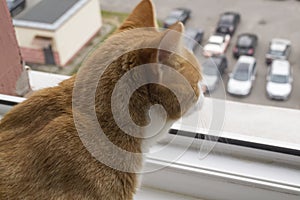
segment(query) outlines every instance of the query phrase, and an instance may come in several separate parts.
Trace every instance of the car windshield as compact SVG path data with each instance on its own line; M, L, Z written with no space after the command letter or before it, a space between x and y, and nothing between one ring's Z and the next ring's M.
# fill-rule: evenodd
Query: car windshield
M235 80L242 81L248 81L249 79L249 64L247 63L239 63L239 65L235 72L234 71L233 77Z
M276 56L283 56L284 55L284 51L272 50L271 51L270 49L269 54Z
M216 52L221 52L222 50L222 48L220 44L207 44L204 48L205 51Z
M223 44L221 43L220 43L216 41L217 42L209 42L209 44L214 45L221 46Z
M174 11L172 11L169 16L169 18L178 18L182 15L182 11L178 10Z
M250 47L252 43L252 41L250 37L248 36L243 36L239 38L238 41L238 46L243 48Z
M234 16L230 15L225 15L221 17L221 19L220 24L227 25L231 25L233 22Z
M272 74L270 80L272 81L270 82L279 83L288 83L289 79L288 76L284 75L274 74Z

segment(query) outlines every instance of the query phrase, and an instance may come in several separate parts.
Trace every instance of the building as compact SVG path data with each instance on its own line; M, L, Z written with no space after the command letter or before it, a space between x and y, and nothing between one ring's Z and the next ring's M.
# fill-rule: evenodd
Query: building
M20 15L16 17L13 21L15 28L17 38L23 59L27 62L31 63L48 64L53 64L63 66L67 65L76 55L94 36L98 34L102 24L99 1L97 0L70 0L66 1L56 0L41 0L40 2Z
M0 1L0 25L1 29L0 34L0 94L13 95L23 95L29 91L30 89L28 77L25 68L23 67L23 63L17 43L14 30L9 12L5 1Z

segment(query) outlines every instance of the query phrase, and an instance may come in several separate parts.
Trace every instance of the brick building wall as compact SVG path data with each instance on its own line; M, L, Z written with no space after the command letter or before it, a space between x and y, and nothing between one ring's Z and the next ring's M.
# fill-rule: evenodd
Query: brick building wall
M1 29L0 34L0 94L17 95L17 90L23 92L30 88L28 79L25 77L24 69L20 52L16 38L14 29L12 23L11 17L6 4L6 1L2 0L0 2L0 25ZM20 88L17 88L17 84Z
M41 64L45 64L45 57L44 53L42 49L35 49L22 47L20 48L22 56L26 62L31 63ZM53 51L55 52L53 52L55 62L57 65L61 65L59 56L58 52Z

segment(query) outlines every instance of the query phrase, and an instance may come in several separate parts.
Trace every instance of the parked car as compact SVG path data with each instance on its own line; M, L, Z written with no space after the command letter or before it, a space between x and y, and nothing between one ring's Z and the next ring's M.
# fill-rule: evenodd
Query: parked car
M188 19L190 18L191 10L184 8L177 8L173 10L172 10L165 20L164 23L163 27L166 28L167 28L175 23L179 21L185 24Z
M250 56L240 56L234 69L232 74L230 74L230 78L228 82L227 89L228 93L235 95L244 96L250 94L256 74L256 60L254 57Z
M222 14L221 15L218 24L217 23L216 33L224 34L228 34L231 36L233 35L236 30L237 27L239 23L241 18L239 13L233 12L226 12Z
M258 39L257 35L248 33L243 33L245 34L240 34L238 37L237 42L234 48L233 49L233 54L235 58L237 58L242 55L253 56L254 56L255 52L255 49L257 45L258 41Z
M186 37L184 39L185 44L188 49L194 51L198 44L201 44L204 35L204 31L200 29L191 28L187 28L185 31L185 35Z
M202 64L203 80L201 84L201 88L202 88L204 93L210 93L216 89L218 84L228 65L226 57L223 55L219 56L214 56L210 58L209 58Z
M9 10L12 17L15 16L25 9L26 5L26 0L6 0L7 5Z
M272 41L270 43L268 52L266 55L266 62L268 65L272 63L272 61L276 59L280 59L287 60L290 54L291 50L291 42L288 40L284 39L280 39L276 38L277 39L272 39Z
M230 35L211 35L209 39L207 44L204 47L204 53L203 51L204 56L209 57L215 55L219 55L224 54L227 49L228 46L230 41Z
M272 99L283 100L287 100L291 93L292 89L292 83L293 81L291 67L289 62L285 60L274 60L271 65L269 69L269 72L267 78L267 82L266 89L268 97Z

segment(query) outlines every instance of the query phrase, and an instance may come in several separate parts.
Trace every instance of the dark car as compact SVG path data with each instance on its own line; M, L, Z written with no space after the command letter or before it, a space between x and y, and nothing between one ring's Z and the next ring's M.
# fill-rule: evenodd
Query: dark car
M26 5L26 0L6 0L8 8L12 17L15 16L25 9Z
M170 14L167 17L164 22L164 28L167 28L175 23L179 21L185 24L188 19L190 18L191 10L183 8L179 8L172 10Z
M217 23L216 33L224 34L228 34L231 36L233 35L240 21L240 14L233 12L224 12L220 17L218 24Z
M200 45L201 43L204 35L204 31L200 29L191 28L187 28L185 31L185 36L184 41L186 46L189 50L194 51L199 43Z
M258 37L254 34L245 33L238 36L237 42L234 48L233 49L233 54L235 58L237 58L242 55L253 56L254 56L255 53L255 49L257 45L258 41Z
M213 56L209 58L202 64L203 78L201 85L202 88L204 93L210 93L216 89L218 84L228 65L228 63L226 57L223 55L219 55L221 56Z

